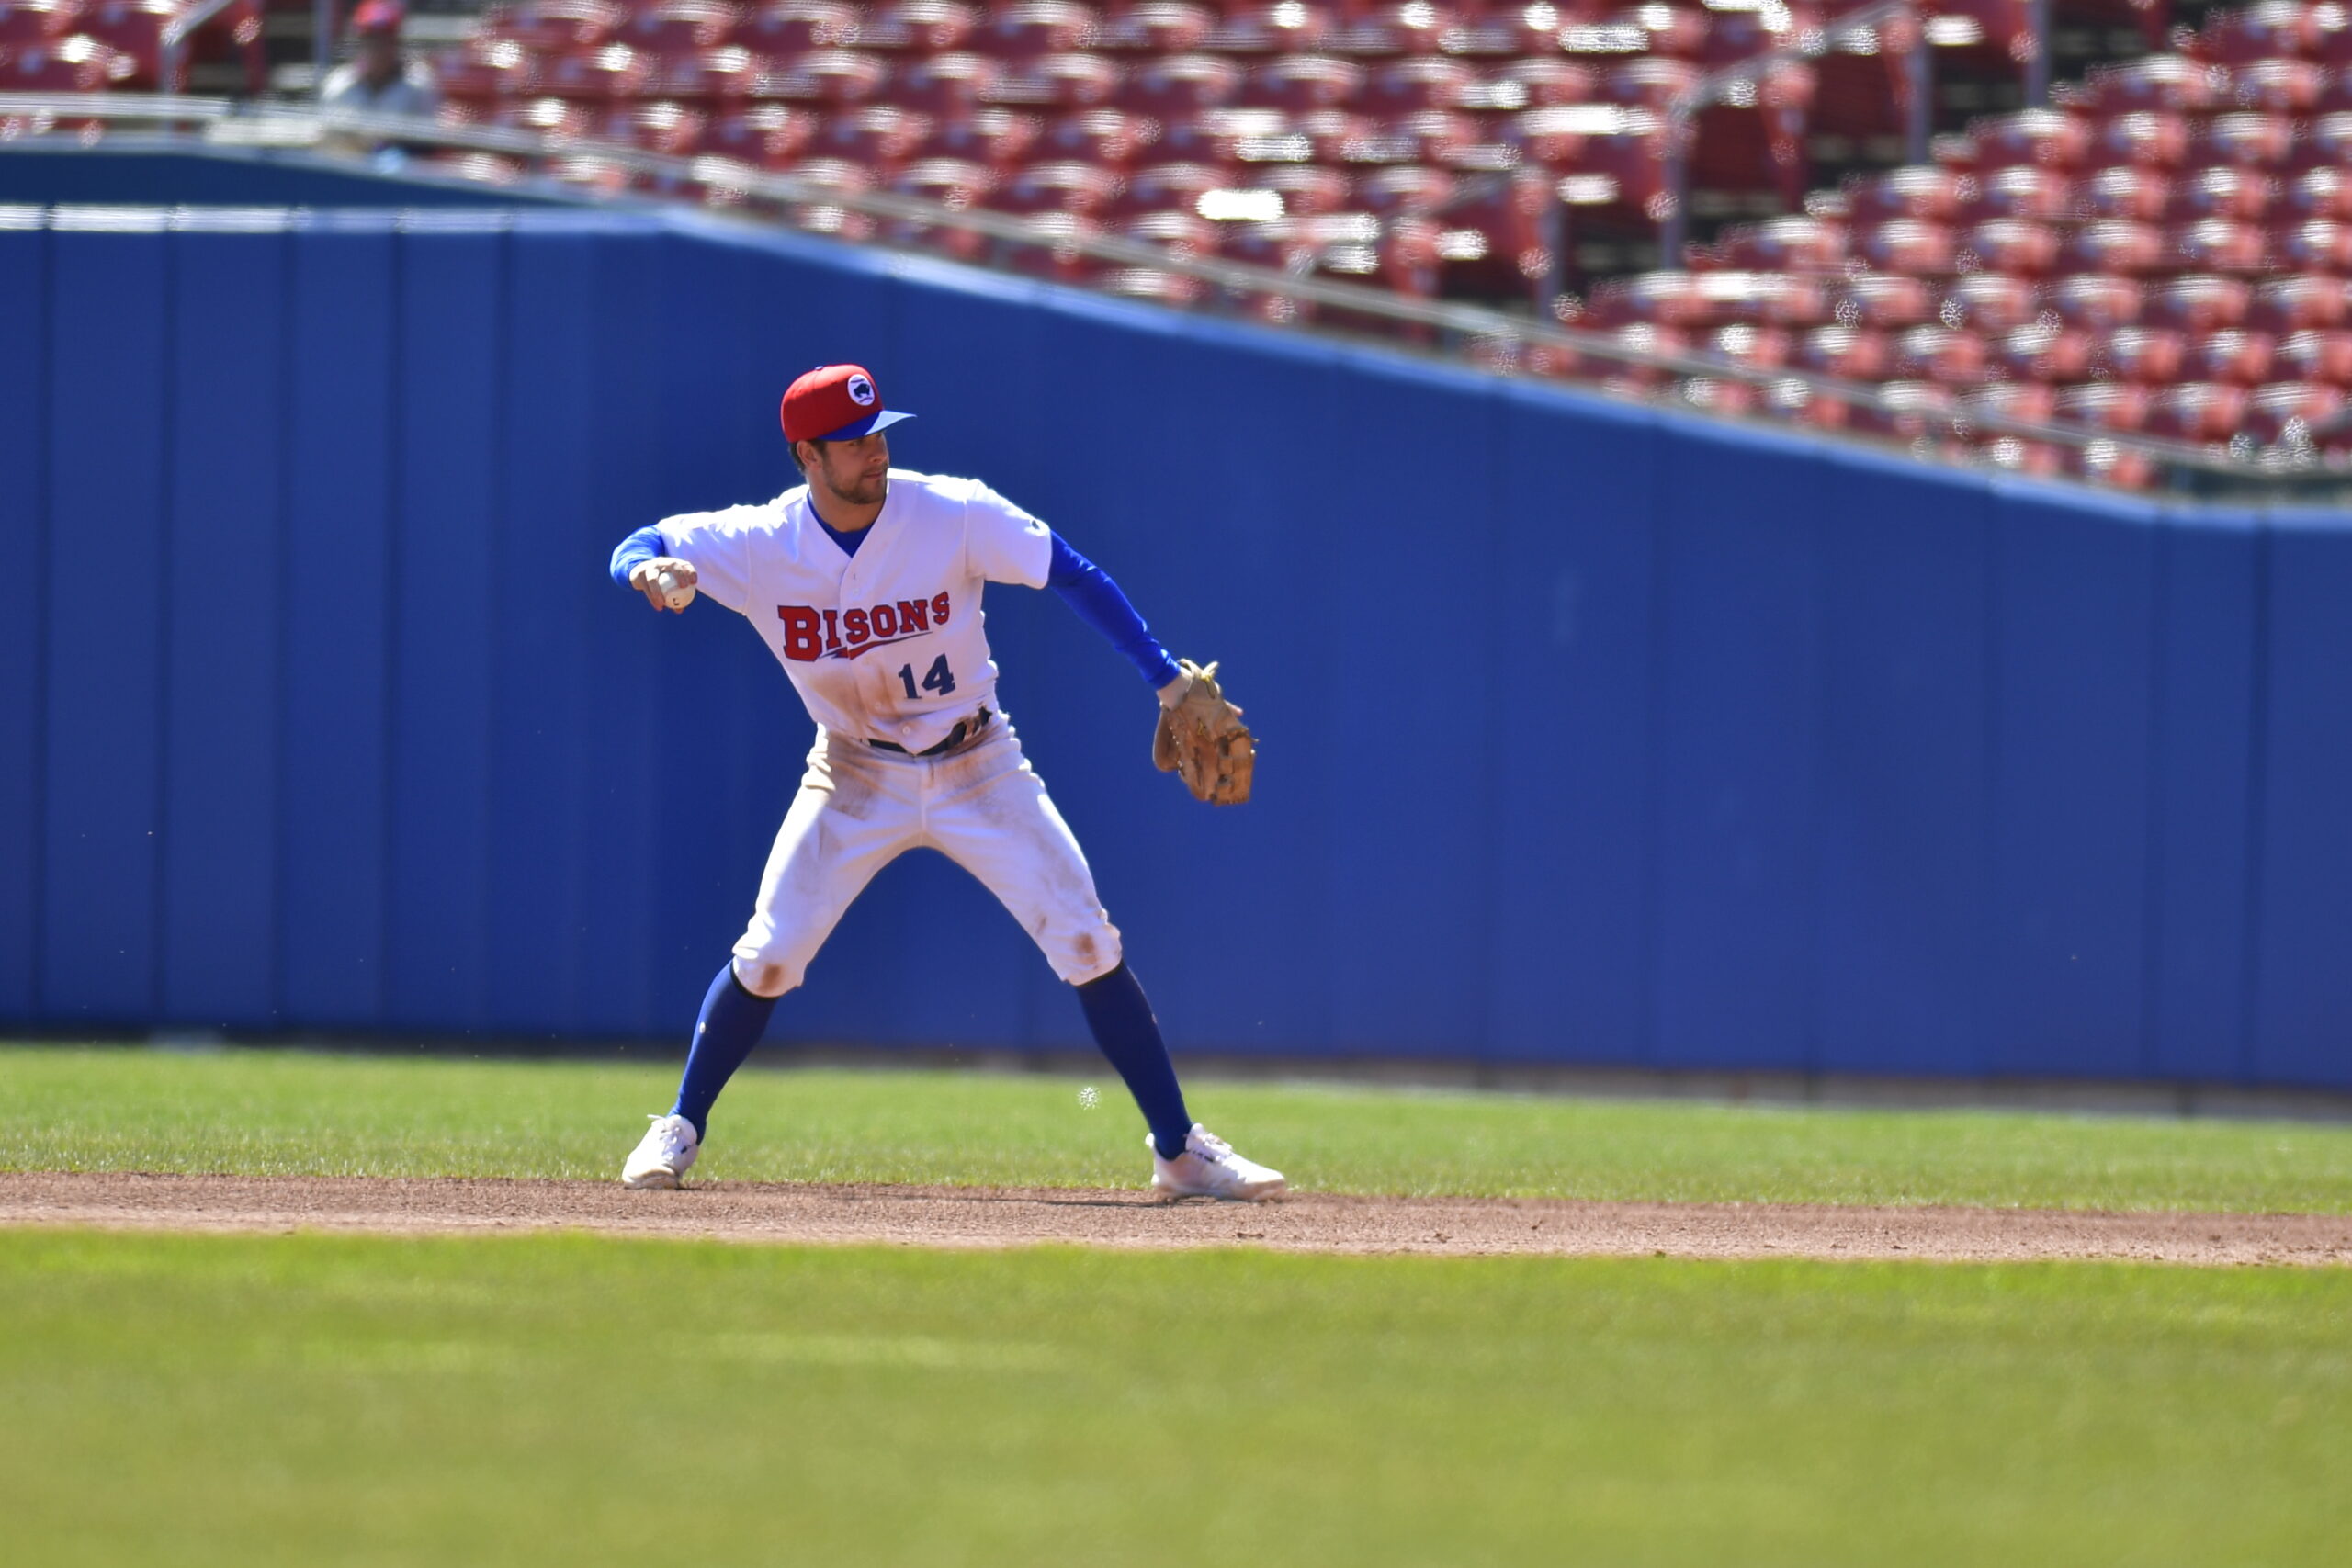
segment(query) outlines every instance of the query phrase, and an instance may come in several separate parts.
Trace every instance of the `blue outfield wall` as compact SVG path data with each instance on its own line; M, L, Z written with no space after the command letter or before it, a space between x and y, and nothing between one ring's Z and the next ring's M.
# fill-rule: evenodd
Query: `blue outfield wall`
M2166 506L1952 471L976 274L678 218L365 212L0 231L9 348L0 355L0 547L32 592L0 626L0 1020L19 1031L177 1027L571 1038L680 1036L741 923L810 733L780 671L723 610L656 617L604 574L614 541L662 513L763 498L794 481L773 412L783 384L813 363L861 358L919 419L895 440L903 465L987 477L1112 570L1177 651L1222 660L1265 746L1255 803L1212 812L1148 766L1151 702L1125 665L1049 596L1000 588L989 604L1007 704L1075 829L1178 1047L1647 1066L2352 1085L2352 516ZM1080 1044L1075 1003L984 890L928 852L885 873L778 1015L779 1038L999 1046Z

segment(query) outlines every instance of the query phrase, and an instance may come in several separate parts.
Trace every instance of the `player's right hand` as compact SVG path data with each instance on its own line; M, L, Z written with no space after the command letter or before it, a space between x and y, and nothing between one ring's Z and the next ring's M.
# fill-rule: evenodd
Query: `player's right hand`
M629 576L630 585L643 593L655 610L671 609L668 600L672 588L665 587L662 580L663 573L669 573L673 589L692 590L697 584L698 577L695 568L689 562L674 558L658 557L635 566Z

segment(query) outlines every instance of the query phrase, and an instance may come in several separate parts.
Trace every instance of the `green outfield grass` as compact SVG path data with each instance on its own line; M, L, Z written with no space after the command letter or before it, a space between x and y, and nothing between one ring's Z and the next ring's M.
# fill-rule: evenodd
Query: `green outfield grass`
M2352 1213L2352 1125L2022 1113L1764 1108L1260 1083L1197 1083L1193 1111L1251 1155L1284 1168L1297 1186L1323 1190L1635 1199ZM141 1050L0 1048L0 1168L611 1178L651 1111L667 1109L676 1066L486 1062L239 1051L194 1055ZM1138 1118L1109 1070L1091 1079L903 1071L752 1071L741 1075L718 1107L701 1179L1136 1186L1148 1173ZM1090 1081L1101 1093L1090 1110L1078 1091Z
M764 1248L572 1237L142 1236L0 1231L0 1513L9 1562L86 1564L2317 1564L2341 1561L2352 1522L2343 1438L2352 1427L2352 1270L1702 1263L1653 1259L1334 1258L1273 1255Z

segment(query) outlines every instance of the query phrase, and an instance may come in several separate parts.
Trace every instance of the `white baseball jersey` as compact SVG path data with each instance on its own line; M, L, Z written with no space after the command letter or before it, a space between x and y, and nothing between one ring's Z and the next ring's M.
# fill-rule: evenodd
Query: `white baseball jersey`
M666 553L695 567L700 592L746 617L778 658L814 720L825 730L922 752L993 698L997 671L985 634L980 596L988 581L1046 587L1053 551L1047 526L978 481L891 469L884 507L854 556L843 551L812 514L805 483L767 502L666 518L658 525Z

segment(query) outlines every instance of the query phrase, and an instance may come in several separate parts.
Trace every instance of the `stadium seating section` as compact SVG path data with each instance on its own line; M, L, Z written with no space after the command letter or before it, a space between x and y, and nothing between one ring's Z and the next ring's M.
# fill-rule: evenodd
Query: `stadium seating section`
M1584 0L1027 0L986 9L956 1L513 0L435 61L452 123L524 127L582 142L548 172L595 189L641 188L648 178L594 149L600 140L791 175L818 191L888 190L1026 218L1037 245L887 221L813 200L792 214L802 227L944 250L1174 306L1202 302L1208 288L1181 272L1096 263L1050 241L1080 232L1123 234L1163 248L1544 314L1640 347L1791 375L1765 385L1498 343L1478 351L1498 367L1951 449L2019 468L2146 484L2151 466L2103 445L2084 452L2005 435L2000 422L2063 420L2250 452L2352 465L2352 33L2345 4L2274 0L2176 28L2168 0L2052 0L2059 20L2125 42L2082 81L2060 84L2049 107L1980 118L1934 140L1928 162L1901 165L1919 49L1949 71L2017 80L2035 51L2027 0L1929 0L1921 15L1844 0L1737 0L1618 6ZM11 86L141 85L156 80L154 36L176 0L0 0L0 77ZM1723 227L1662 258L1679 123L1693 213L1779 215ZM1274 321L1299 320L1305 307L1275 296L1220 301ZM519 178L519 162L477 153L447 161L481 179ZM1876 385L1875 405L1826 394L1807 376ZM725 204L743 192L718 179L668 194ZM1614 243L1663 271L1588 265Z

